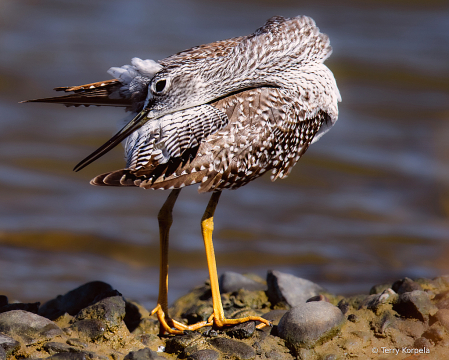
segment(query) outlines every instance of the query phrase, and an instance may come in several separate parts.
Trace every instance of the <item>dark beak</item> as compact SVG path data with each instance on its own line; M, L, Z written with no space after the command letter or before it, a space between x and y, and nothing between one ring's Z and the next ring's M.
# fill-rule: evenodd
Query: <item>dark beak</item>
M148 110L143 110L127 124L116 134L109 140L95 151L80 162L74 167L74 171L78 171L82 169L105 154L116 146L132 133L139 128L148 121L147 114L148 116Z

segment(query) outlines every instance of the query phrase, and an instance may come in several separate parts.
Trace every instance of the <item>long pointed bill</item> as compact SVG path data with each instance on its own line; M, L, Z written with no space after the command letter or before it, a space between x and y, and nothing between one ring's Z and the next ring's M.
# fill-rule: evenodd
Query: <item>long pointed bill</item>
M139 128L148 121L147 116L149 110L143 110L134 118L128 123L116 134L109 140L104 144L76 165L73 170L78 171L82 169L102 156L112 149L120 143L133 132Z

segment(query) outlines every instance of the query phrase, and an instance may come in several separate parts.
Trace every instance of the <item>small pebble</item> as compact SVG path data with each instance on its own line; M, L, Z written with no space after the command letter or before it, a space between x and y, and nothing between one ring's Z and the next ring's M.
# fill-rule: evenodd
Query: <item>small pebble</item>
M216 351L209 349L203 349L205 350L200 350L196 352L187 358L187 360L218 360L219 358L219 353Z
M145 348L137 351L133 351L127 354L124 358L124 360L166 360L165 357L158 355L157 352L153 351L149 348Z
M235 340L224 338L216 338L208 340L211 345L228 356L236 358L240 360L249 360L255 358L256 354L253 348L246 344L242 342Z
M228 330L226 330L226 334L231 337L239 339L244 339L249 338L254 334L256 327L255 322L253 321L249 321L244 323L234 326Z
M418 349L421 349L425 347L428 348L430 348L432 345L428 339L424 337L419 337L421 338L416 339L413 346Z

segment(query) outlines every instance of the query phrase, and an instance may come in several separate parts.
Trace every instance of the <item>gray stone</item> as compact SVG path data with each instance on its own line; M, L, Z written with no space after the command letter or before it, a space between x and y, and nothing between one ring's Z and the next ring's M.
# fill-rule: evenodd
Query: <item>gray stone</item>
M392 288L396 293L401 294L408 292L413 292L411 291L418 290L423 291L423 290L422 286L418 283L409 278L405 278L397 281L393 283Z
M65 342L69 345L80 348L87 348L88 346L88 344L77 338L71 338L69 339Z
M0 360L6 360L6 353L4 349L2 348L0 348Z
M101 300L81 310L76 316L76 321L89 319L94 320L100 320L106 324L109 329L115 328L119 326L122 322L125 316L126 312L126 305L124 300L122 296L113 296Z
M326 302L308 302L293 308L286 313L279 322L278 329L278 333L280 337L286 340L287 344L298 352L300 348L310 348L325 341L337 333L345 321L345 317L338 307Z
M385 289L382 293L378 294L371 295L364 299L359 308L360 309L366 308L371 310L376 311L380 308L381 305L386 304L393 304L397 302L399 297L393 290L389 288L390 289Z
M250 291L257 291L261 290L265 291L268 287L264 284L256 281L238 273L229 271L222 274L219 279L219 283L220 289L222 293L234 292L243 289Z
M273 310L261 316L264 318L268 320L275 326L277 326L280 320L285 314L288 311L286 310Z
M51 355L52 355L63 352L77 352L77 349L73 348L68 345L64 343L56 342L47 342L43 347L45 351L46 351Z
M253 348L246 344L242 342L235 340L225 338L221 338L217 337L209 340L209 343L217 349L228 356L240 360L249 360L255 358L256 354Z
M6 355L9 355L13 353L21 347L20 343L12 338L8 336L1 334L0 335L0 349L4 350Z
M172 337L166 340L166 350L164 350L168 353L174 353L176 354L181 352L186 348L194 341L201 337L201 334L197 332L191 332L189 333L184 335Z
M79 352L64 352L55 354L48 358L46 359L49 360L97 360L95 359L102 360L107 360L107 358L98 355L92 352L88 352L83 351Z
M148 348L146 348L139 350L130 352L129 354L125 356L124 360L165 360L165 358L161 356L160 356L154 351Z
M100 320L94 319L84 319L86 320L81 320L74 323L70 328L78 332L78 336L85 340L93 342L98 340L102 338L106 330L106 324Z
M385 290L392 287L392 284L390 283L384 283L382 284L378 284L373 286L370 290L369 294L371 295L381 293Z
M219 353L216 351L210 349L206 349L204 350L200 350L196 352L187 358L187 360L218 360L219 358Z
M253 321L247 321L249 322L242 323L234 326L226 331L226 334L231 337L239 339L244 339L249 338L254 334L256 327L255 322Z
M400 295L398 300L396 304L394 304L393 309L401 315L405 317L417 319L421 321L428 321L429 315L434 316L438 310L438 308L432 304L427 294L423 291L415 290L411 292L406 292Z
M3 295L0 295L0 307L4 306L8 304L8 300L7 296Z
M110 285L100 281L96 281L94 282L90 282L79 287L63 295L59 295L54 299L50 300L42 305L39 310L39 315L46 317L53 321L65 313L75 316L79 311L93 303L112 295L111 294L114 290Z
M316 296L325 291L322 287L308 280L297 277L293 275L280 272L275 270L273 271L268 271L267 276L267 281L268 289L267 294L270 301L273 305L280 303L284 303L292 307L294 307L305 303L310 298Z
M279 352L274 350L270 350L265 353L265 357L268 359L273 360L282 360L293 359L293 357L288 354L283 353L279 353Z
M30 312L37 314L40 305L40 301L35 303L18 303L6 304L2 306L0 306L0 313L1 313L13 310L22 310Z
M338 304L337 306L341 311L344 314L346 314L348 311L350 307L350 306L346 299L342 299Z
M61 329L53 322L39 315L21 310L14 310L0 314L0 332L12 337L16 340L21 340L27 345L34 343L43 339L49 340L54 337L63 333Z

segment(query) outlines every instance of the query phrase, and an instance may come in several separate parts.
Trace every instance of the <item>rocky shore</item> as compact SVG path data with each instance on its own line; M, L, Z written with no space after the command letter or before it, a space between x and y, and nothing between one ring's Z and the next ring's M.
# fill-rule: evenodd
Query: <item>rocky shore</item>
M273 321L273 327L256 329L254 321L217 331L210 327L176 336L158 336L159 328L155 317L149 317L149 311L103 282L90 282L41 305L37 303L9 303L6 297L0 295L0 360L29 359L81 360L108 359L114 360L185 359L208 360L231 359L308 359L319 360L354 359L449 359L449 275L431 279L401 279L393 283L374 286L369 293L350 297L332 295L315 283L276 271L269 271L266 280L253 275L244 275L228 272L220 277L223 305L228 318L258 315ZM170 312L173 318L189 323L206 320L212 311L210 287L207 283L176 301Z

